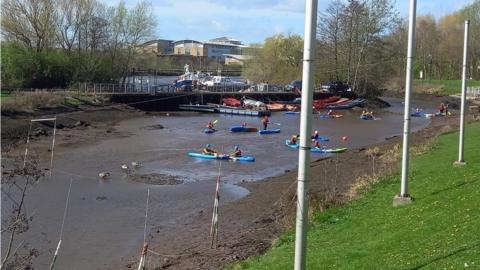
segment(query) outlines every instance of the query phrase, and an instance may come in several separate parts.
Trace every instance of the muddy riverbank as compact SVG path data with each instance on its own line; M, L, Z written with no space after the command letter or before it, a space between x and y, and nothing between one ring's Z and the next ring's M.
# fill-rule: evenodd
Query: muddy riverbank
M205 269L218 268L226 263L263 252L287 225L295 190L295 166L298 156L297 151L284 147L284 140L298 131L298 117L274 114L271 119L283 129L281 135L265 136L254 134L233 135L226 131L229 126L245 121L250 125L259 125L259 119L253 118L198 114L148 114L120 106L119 108L64 115L57 115L58 119L70 119L76 125L58 130L53 177L39 183L31 192L27 204L33 205L36 214L30 230L24 235L24 239L43 252L33 265L42 268L48 265L55 246L65 198L65 193L70 178L74 179L62 250L58 259L58 267L84 269L115 269L131 266L136 262L142 245L146 188L150 188L151 196L149 219L147 225L151 252L147 260L150 266L178 269L201 268ZM352 177L361 175L370 159L364 154L363 147L384 141L388 137L387 144L393 143L401 131L401 115L397 111L402 102L394 99L394 106L378 113L379 121L362 121L357 118L361 109L342 111L345 115L342 119L334 120L315 119L314 127L332 139L325 146L344 145L354 150L338 156L330 157L314 156L324 161L313 163L315 199L319 202L331 200L337 201L352 182ZM195 160L186 156L187 151L197 151L206 143L213 143L216 148L228 151L235 145L240 145L246 154L253 154L258 160L251 164ZM210 250L208 236L215 181L221 163L220 248ZM44 161L48 158L51 128L43 127L48 133L34 138L31 145L31 153ZM209 135L201 133L206 121L219 118L219 132ZM130 167L132 162L139 162L143 165L135 170L135 180L121 169L122 163ZM430 121L418 118L413 124L415 130L423 129ZM111 172L106 180L99 179L98 172ZM24 145L20 144L12 152L22 153ZM345 143L341 139L345 134L349 138ZM42 162L41 166L48 167L48 162Z

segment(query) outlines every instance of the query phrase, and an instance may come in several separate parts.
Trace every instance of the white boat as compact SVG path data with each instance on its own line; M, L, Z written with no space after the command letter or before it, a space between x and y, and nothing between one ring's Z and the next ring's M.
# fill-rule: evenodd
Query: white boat
M208 78L202 82L202 84L209 87L216 86L224 86L228 87L235 86L244 86L245 84L246 83L236 81L229 77L219 76L214 76L209 78Z

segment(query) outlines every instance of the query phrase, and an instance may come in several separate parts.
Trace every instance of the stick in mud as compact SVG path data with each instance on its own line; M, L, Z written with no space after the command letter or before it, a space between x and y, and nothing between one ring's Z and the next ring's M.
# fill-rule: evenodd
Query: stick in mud
M219 163L219 172L217 177L215 194L214 197L214 204L212 216L212 220L210 233L211 241L211 247L212 249L215 245L215 249L217 247L218 239L218 215L219 197L220 199L219 190L220 178L221 168L221 164L223 163Z
M146 257L148 250L148 245L146 241L147 222L148 216L148 211L149 201L150 191L148 187L147 192L147 196L145 213L144 232L144 237L143 246L141 254L140 261L138 266L138 270L143 270L145 269L145 265Z
M30 124L29 129L27 135L26 146L24 156L24 162L23 167L25 168L28 152L28 148L30 140L29 141L32 125L33 122L54 121L54 127L52 141L51 157L50 164L50 171L49 175L52 176L53 165L54 149L55 144L56 128L56 117L52 118L50 118L34 119L30 120Z
M67 212L68 208L70 194L73 180L73 178L70 178L70 183L67 195L66 201L63 218L62 221L61 229L59 239L52 261L49 269L52 270L53 270L58 254L59 250L61 245L64 227Z

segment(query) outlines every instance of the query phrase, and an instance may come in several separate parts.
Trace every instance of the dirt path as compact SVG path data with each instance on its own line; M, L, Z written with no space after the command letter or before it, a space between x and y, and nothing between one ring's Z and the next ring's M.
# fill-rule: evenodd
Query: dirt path
M171 227L158 227L154 229L147 239L150 244L149 263L150 267L162 269L218 269L229 263L264 253L285 228L290 227L294 219L294 211L296 187L296 171L290 171L281 176L244 184L251 192L248 196L228 205L221 205L219 214L220 232L218 246L215 250L210 247L209 233L210 229L211 213L200 211L192 219ZM359 177L372 174L372 161L365 148L344 153L330 158L323 158L312 163L311 200L311 209L323 209L333 204L340 204L346 200L346 194ZM411 141L413 146L419 146L442 133L457 129L458 117L435 118L428 128L413 134ZM388 138L384 143L376 145L379 149L377 157L381 157L388 150L401 145L401 137ZM375 173L381 173L392 166L391 162L377 162ZM137 261L137 257L123 259L123 267L132 268ZM398 161L393 166L398 167Z

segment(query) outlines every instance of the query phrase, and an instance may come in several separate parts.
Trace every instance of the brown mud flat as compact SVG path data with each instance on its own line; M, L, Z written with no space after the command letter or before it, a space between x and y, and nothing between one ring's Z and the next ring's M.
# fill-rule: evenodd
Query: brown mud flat
M128 175L128 179L132 181L146 184L155 185L175 185L182 184L184 180L182 180L177 177L164 174L152 173L150 174L132 174Z
M248 196L224 206L220 201L219 215L219 240L216 248L212 248L209 236L211 217L211 212L199 211L191 220L173 227L157 227L152 230L147 240L149 244L149 266L153 269L219 269L231 263L262 254L272 246L280 234L293 225L295 215L297 171L290 171L281 176L269 178L263 181L255 182L245 182L241 184L252 192ZM317 160L311 163L310 204L310 211L317 210L322 211L331 205L340 205L349 200L349 192L354 184L362 178L373 174L380 175L393 172L400 166L398 160L382 159L383 155L388 156L389 151L395 148L400 149L402 137L387 138L384 142L369 147L354 150L334 156ZM411 139L411 146L416 147L424 145L440 134L456 130L459 121L458 117L433 118L431 125L425 129L412 134ZM123 258L123 267L134 268L138 261L138 257ZM375 152L376 160L374 173L372 169L372 158L370 149L377 148ZM122 266L119 265L112 269L116 269Z
M116 104L109 106L84 106L74 111L65 112L62 108L31 113L23 113L2 115L1 120L1 126L2 152L7 152L20 144L24 144L28 133L31 119L48 118L57 117L57 132L61 140L55 143L59 146L64 146L73 145L85 142L93 141L108 137L122 135L115 132L114 125L120 121L139 116L145 115L145 113L125 105ZM47 141L53 132L53 122L32 122L31 143Z

